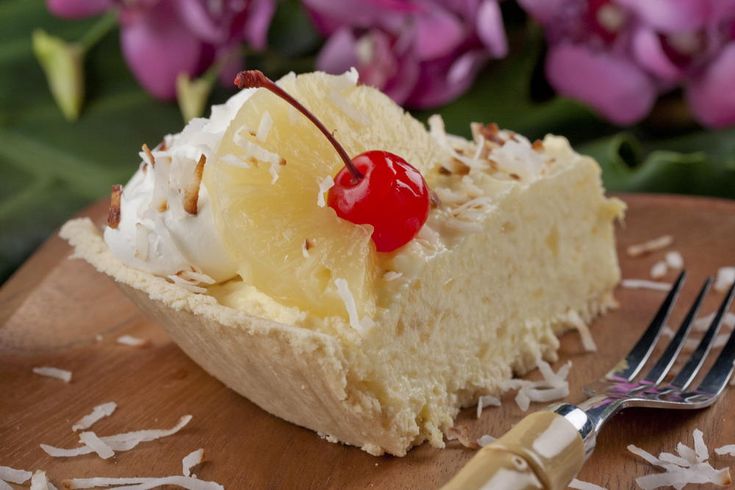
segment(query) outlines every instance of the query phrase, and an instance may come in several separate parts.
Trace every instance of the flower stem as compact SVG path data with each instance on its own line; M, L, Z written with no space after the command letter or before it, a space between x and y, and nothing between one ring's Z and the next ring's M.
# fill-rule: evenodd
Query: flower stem
M111 31L117 26L117 14L115 11L111 11L99 18L97 22L84 35L78 42L84 51L88 51L106 36Z

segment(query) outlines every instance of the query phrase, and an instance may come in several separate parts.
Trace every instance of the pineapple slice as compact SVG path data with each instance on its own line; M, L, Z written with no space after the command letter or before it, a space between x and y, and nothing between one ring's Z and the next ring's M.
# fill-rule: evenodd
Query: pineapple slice
M357 225L340 218L325 204L327 184L343 165L334 148L309 120L281 99L264 89L259 89L248 100L231 123L213 160L205 169L204 180L213 204L216 224L227 248L237 263L242 279L287 306L294 306L318 317L338 316L347 319L348 313L335 281L343 278L355 301L359 318L370 317L375 313L379 255L370 238L371 226ZM339 76L313 73L298 76L288 75L277 83L317 116L352 156L367 150L387 150L402 156L423 173L435 163L442 151L419 122L415 120L387 97L373 88L355 85L354 73Z

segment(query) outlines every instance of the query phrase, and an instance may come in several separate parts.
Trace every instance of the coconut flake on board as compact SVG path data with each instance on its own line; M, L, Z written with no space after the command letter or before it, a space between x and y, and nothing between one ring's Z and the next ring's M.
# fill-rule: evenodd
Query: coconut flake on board
M496 439L496 438L490 435L486 434L485 434L478 438L477 443L480 447L485 447L493 443Z
M673 244L674 240L672 235L666 235L641 243L629 246L626 251L630 257L637 257L656 251L664 249Z
M728 290L735 282L735 267L722 267L718 269L716 278L714 286L714 289L719 292L724 292Z
M677 445L676 450L677 454L663 452L657 457L632 444L627 447L630 452L640 457L651 465L663 469L663 473L650 474L636 478L637 485L644 490L652 490L664 487L684 488L687 484L710 484L718 486L727 486L732 483L729 468L717 469L708 464L709 452L704 440L702 431L696 428L693 433L694 449L680 442Z
M17 469L10 467L4 466L0 466L0 480L11 483L19 484L23 484L32 478L32 472L24 470Z
M595 341L588 326L576 311L570 310L567 314L566 322L578 332L585 352L597 352L597 347Z
M643 279L624 279L621 283L622 287L629 289L646 289L658 291L669 291L672 286L670 283L651 281Z
M135 347L139 347L144 346L148 344L148 339L143 339L129 335L124 335L116 338L116 343L127 346Z
M558 371L554 372L548 363L539 358L537 361L537 367L542 375L543 379L538 381L533 381L522 379L510 379L501 384L502 391L518 390L514 400L522 411L527 411L531 402L542 402L546 403L566 398L569 394L569 383L567 379L571 366L571 360L560 367Z
M665 256L665 262L668 267L672 269L679 270L683 269L684 265L684 261L682 256L680 252L676 251L669 251Z
M117 477L113 478L101 477L69 479L62 482L65 489L85 489L109 487L114 487L115 489L136 490L146 490L171 485L180 487L189 490L224 490L224 486L214 482L200 480L196 478L176 475L177 476L159 477Z
M652 267L650 272L650 276L654 279L660 279L667 275L668 267L667 262L663 261L657 261Z
M186 426L192 418L191 414L181 417L175 426L170 429L160 429L142 430L108 436L98 438L114 451L119 452L128 451L134 448L139 444L143 442L148 442L170 436L178 432ZM95 450L87 445L75 448L60 448L41 443L41 448L48 454L53 457L74 457L95 452Z
M715 449L714 452L718 455L720 455L735 456L735 444L730 444Z
M86 446L91 449L102 459L108 459L114 456L115 453L111 447L103 441L92 431L86 431L79 434L79 441Z
M606 488L586 481L579 480L575 478L569 483L568 487L572 489L581 490L607 490Z
M72 426L72 431L76 432L80 430L85 430L91 427L100 420L113 414L117 407L116 402L108 402L95 406L92 410L92 412L84 416Z
M202 447L190 453L182 459L182 471L184 476L196 478L196 475L192 475L191 470L202 463L204 459L204 451Z
M33 473L31 480L30 490L57 490L55 486L49 481L45 472L46 471L38 470Z
M42 367L34 367L32 371L36 374L61 380L67 383L71 382L72 376L72 372L67 370L62 369L53 367L44 366Z
M489 395L483 395L478 398L476 413L476 417L479 419L481 416L483 409L489 406L493 406L497 407L501 406L501 400L495 396Z

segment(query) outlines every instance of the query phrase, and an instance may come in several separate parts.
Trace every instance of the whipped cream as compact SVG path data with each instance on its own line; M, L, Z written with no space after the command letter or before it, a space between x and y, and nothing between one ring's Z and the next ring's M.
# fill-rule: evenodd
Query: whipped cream
M229 124L255 89L247 89L237 93L224 104L213 106L210 118L197 118L190 121L181 133L166 136L163 143L151 152L156 164L151 163L149 156L141 151L142 164L122 191L120 221L117 228L105 227L104 238L114 256L130 267L160 276L170 276L192 271L200 278L202 273L218 283L236 276L237 266L227 252L215 227L212 207L204 181L199 187L197 215L188 214L184 208L183 190L194 180L194 170L202 154L209 160L213 157Z

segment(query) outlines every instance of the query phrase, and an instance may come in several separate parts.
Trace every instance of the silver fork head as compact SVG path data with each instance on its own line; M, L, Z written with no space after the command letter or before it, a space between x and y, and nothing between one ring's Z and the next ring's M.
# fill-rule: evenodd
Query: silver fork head
M698 409L712 405L723 392L733 373L735 358L735 330L730 335L727 342L700 384L693 390L688 389L706 361L722 322L735 296L735 283L729 290L721 302L706 332L684 366L669 383L664 383L690 332L700 306L710 287L711 279L706 280L677 331L663 353L641 380L635 380L649 359L660 336L664 324L676 301L686 274L682 271L651 323L631 350L621 362L601 380L585 388L585 392L590 398L576 407L568 404L560 405L555 411L566 415L575 409L582 411L585 417L576 416L585 423L579 428L589 452L593 446L596 434L608 418L621 409L627 407L640 407L682 409Z

